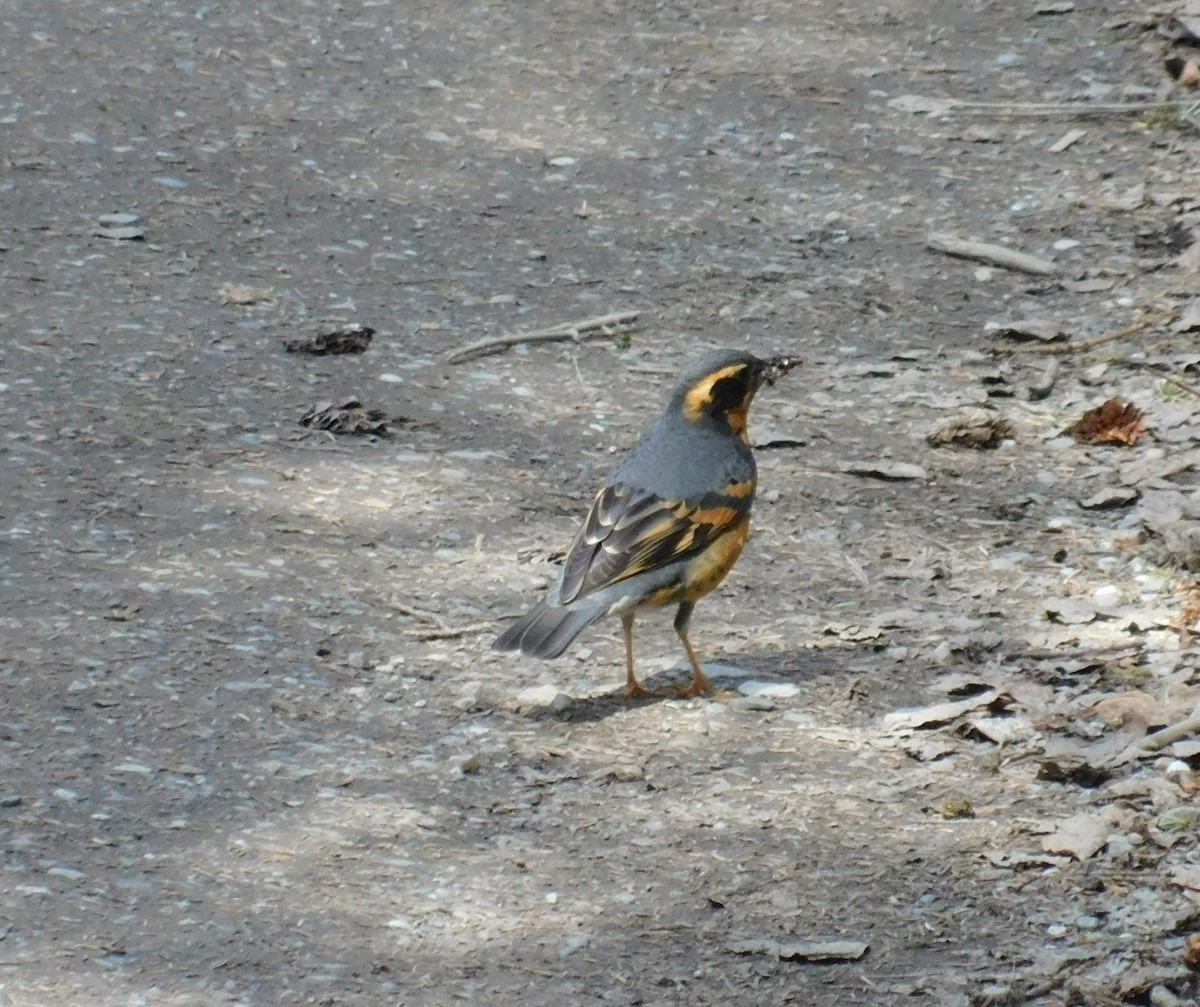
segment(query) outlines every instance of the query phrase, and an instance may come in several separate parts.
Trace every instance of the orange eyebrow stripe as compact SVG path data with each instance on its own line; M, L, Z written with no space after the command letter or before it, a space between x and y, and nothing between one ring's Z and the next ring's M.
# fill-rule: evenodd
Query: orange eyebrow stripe
M712 391L715 384L724 378L731 377L745 369L746 365L741 362L718 370L708 375L691 388L686 394L684 399L683 412L686 419L693 422L699 419L705 406L712 401Z

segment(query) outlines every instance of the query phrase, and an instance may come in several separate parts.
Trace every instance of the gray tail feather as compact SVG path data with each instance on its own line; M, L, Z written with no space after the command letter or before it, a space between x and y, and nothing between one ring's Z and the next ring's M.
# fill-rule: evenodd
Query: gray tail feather
M492 645L495 650L517 650L534 657L550 659L560 656L580 633L605 613L607 606L577 602L571 606L549 606L544 600L507 628Z

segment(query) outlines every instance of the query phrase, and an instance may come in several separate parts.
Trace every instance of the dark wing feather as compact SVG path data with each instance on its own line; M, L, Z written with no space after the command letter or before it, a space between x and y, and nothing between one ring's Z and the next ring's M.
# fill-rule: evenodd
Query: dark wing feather
M753 497L752 483L731 484L727 492L711 492L692 500L668 501L648 492L619 484L608 486L599 493L565 560L558 604L565 604L636 575L702 552L712 542L738 524L749 513Z

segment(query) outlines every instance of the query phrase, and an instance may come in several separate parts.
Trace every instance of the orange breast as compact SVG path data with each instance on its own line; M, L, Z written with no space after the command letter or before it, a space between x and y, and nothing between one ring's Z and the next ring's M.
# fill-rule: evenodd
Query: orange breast
M747 540L749 531L749 514L742 519L707 549L689 562L684 572L682 589L679 601L694 601L713 590L724 578L732 568L739 556Z

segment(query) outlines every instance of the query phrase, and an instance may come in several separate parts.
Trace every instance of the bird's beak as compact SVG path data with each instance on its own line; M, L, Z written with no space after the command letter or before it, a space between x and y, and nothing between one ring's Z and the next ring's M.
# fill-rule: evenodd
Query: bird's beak
M773 385L775 381L802 363L801 358L794 356L780 356L766 360L762 375L762 382L768 385Z

